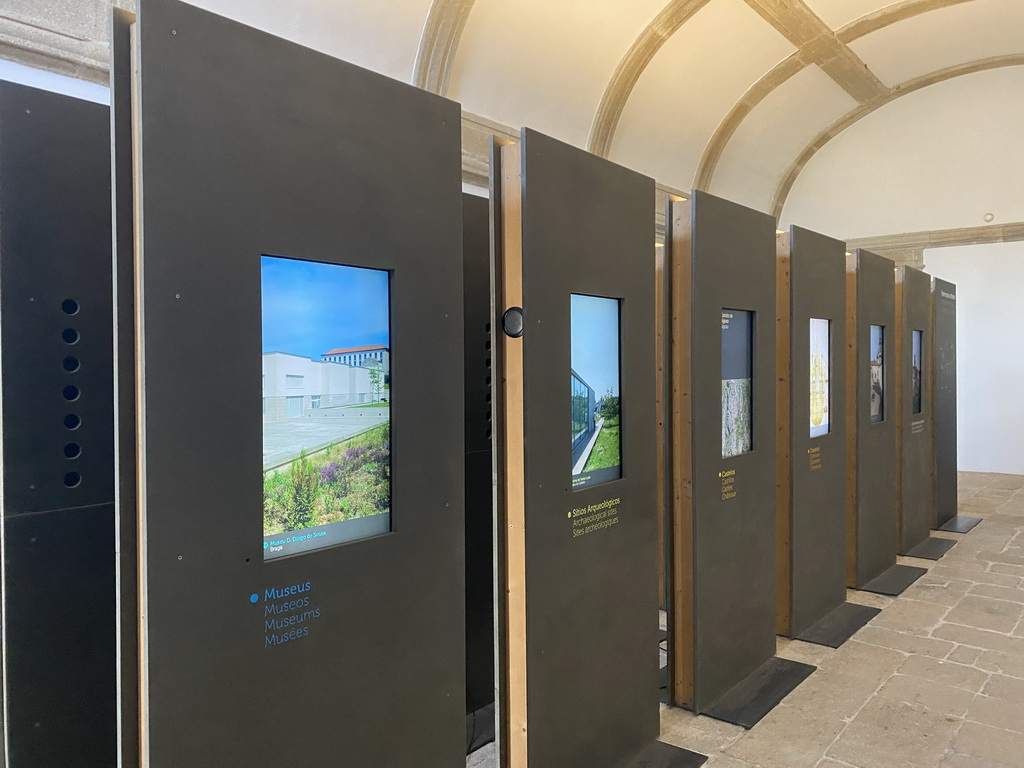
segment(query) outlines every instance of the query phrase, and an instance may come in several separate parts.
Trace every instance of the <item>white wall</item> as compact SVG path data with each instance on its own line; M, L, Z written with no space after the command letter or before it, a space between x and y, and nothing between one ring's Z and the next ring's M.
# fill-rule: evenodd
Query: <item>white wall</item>
M957 284L958 458L960 470L1024 474L1024 316L1021 297L1024 286L1024 242L927 250L925 254L925 271Z

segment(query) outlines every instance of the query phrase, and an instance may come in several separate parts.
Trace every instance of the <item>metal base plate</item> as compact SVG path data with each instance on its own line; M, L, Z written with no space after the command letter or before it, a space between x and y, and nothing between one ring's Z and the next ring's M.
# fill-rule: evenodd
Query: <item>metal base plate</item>
M956 540L936 537L929 537L906 553L907 556L931 560L938 560L946 554L952 547L956 545Z
M629 760L620 764L619 768L698 768L707 762L707 756L667 744L659 741L655 741Z
M981 522L982 518L961 515L957 515L938 528L938 530L957 533L966 533L973 529L977 524Z
M883 573L859 588L860 590L894 597L899 595L928 571L924 568L895 564Z
M716 701L701 714L750 729L767 714L815 670L814 666L777 657L773 657Z
M844 602L838 606L809 628L795 637L795 639L834 648L838 648L879 613L881 609L848 602Z

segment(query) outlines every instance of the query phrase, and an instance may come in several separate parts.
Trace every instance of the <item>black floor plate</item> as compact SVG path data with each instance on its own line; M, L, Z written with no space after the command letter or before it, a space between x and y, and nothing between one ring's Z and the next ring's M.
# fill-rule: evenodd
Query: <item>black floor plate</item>
M880 612L879 608L860 605L854 603L844 602L802 633L797 635L795 639L837 649Z
M865 591L894 597L899 595L918 579L928 571L924 568L895 564L886 571L858 589Z
M663 742L656 741L630 759L620 764L619 768L698 768L707 762L707 756L667 744Z
M931 560L938 560L946 554L952 547L956 545L956 540L936 537L929 537L906 553L907 556Z
M981 522L981 518L961 515L957 515L939 528L938 530L957 533L966 533L973 529L977 524Z
M815 670L814 666L777 657L773 657L706 709L702 714L750 729L767 714Z

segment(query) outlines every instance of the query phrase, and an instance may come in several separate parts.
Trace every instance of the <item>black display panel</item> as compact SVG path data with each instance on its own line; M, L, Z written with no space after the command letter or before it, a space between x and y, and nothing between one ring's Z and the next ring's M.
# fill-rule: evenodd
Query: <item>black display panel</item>
M827 435L830 431L830 374L831 358L830 354L831 320L811 317L809 321L809 369L808 373L809 387L809 433L812 438Z
M114 461L109 111L106 106L9 82L0 82L0 385L2 416L0 567L2 571L2 717L0 763L10 767L115 765L117 733L117 583L114 511Z
M500 332L495 342L495 448L498 479L499 644L501 744L511 764L543 768L618 768L655 740L658 734L657 557L654 271L651 219L654 180L526 128L519 145L496 151L492 168L498 302L492 322L501 330L507 309L521 305L525 321L521 337ZM595 405L615 385L614 362L621 356L621 479L574 488L571 474L572 370L594 390ZM572 348L580 327L572 311L575 296L593 298L606 308L605 338L595 350L605 372L587 370ZM612 321L615 314L621 327L619 349L613 351ZM504 523L512 513L520 515L515 531ZM521 294L510 298L521 274ZM514 475L516 462L522 461L522 474ZM521 492L521 507L513 500Z
M264 255L261 260L262 308L262 379L264 559L271 559L390 532L391 511L391 451L390 276L388 271Z
M122 400L118 423L134 425L138 478L139 604L121 599L121 623L140 627L138 749L125 744L119 762L152 766L207 765L222 768L276 768L283 765L456 766L465 760L464 444L462 243L459 106L453 102L175 0L138 0L134 68L118 57L113 79L116 104L134 91L134 114L118 111L118 179L135 174L138 251L118 247L118 275L126 263L137 285L119 283L118 303L139 296L135 345L119 347L118 370L137 370L138 418ZM401 366L386 395L398 431L391 436L391 533L269 561L264 560L262 374L263 255L390 273L392 351ZM118 226L132 209L131 190L118 185ZM345 338L331 339L308 356L351 347ZM130 514L137 498L121 486L118 507ZM135 150L126 174L121 147L132 132Z
M871 325L868 351L870 378L869 384L870 394L870 423L878 423L884 421L885 417L885 330L883 326Z
M620 303L618 299L572 294L570 316L571 330L571 386L572 488L577 489L597 485L622 478L621 454L620 343Z
M919 330L913 330L912 335L912 362L911 405L913 415L922 413L922 385L923 381L922 376L923 332Z
M732 309L723 309L721 314L722 320L722 394L722 457L727 458L753 451L753 356L754 312Z

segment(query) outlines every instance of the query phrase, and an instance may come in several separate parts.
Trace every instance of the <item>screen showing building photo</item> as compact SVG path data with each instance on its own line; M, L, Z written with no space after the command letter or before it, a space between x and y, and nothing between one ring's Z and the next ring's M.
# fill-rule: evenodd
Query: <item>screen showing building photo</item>
M390 408L391 401L389 272L385 271L263 255L261 264L262 288L263 558L271 559L390 532L391 497Z
M829 414L830 406L830 320L810 317L809 375L810 425L810 434L812 438L828 434L830 430Z
M589 487L621 478L620 399L620 300L573 294L571 298L571 391L572 489Z
M874 423L883 422L885 413L885 393L884 389L885 375L884 350L884 326L870 325L869 357L870 377L870 422Z
M721 316L722 338L722 449L723 459L752 451L753 420L752 382L753 360L753 334L754 312L731 309L723 309Z
M922 348L923 332L918 330L913 330L912 335L912 414L920 414L922 411Z

